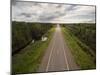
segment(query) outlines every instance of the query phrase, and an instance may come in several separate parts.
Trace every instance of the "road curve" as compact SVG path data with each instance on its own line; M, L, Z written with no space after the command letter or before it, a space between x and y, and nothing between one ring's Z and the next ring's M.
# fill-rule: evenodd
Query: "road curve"
M75 62L70 50L66 44L64 40L64 38L62 34L60 25L58 23L52 39L46 51L42 61L39 67L38 73L39 72L43 72L58 71L72 70L76 70L79 69L79 65L78 67L77 64Z

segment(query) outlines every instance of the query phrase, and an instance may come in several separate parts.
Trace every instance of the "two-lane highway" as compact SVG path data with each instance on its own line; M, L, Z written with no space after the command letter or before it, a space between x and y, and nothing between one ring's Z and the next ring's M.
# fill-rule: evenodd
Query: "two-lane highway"
M38 72L42 72L57 71L72 70L74 70L79 69L79 68L75 62L75 61L72 55L70 50L66 44L64 38L62 34L60 25L58 23L52 39L46 51L42 61L39 68Z

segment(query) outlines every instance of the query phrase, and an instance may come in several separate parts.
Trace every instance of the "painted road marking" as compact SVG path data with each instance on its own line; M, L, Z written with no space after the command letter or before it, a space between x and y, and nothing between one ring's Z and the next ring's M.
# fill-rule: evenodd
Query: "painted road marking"
M67 65L67 69L70 70L69 68L68 59L66 56L66 54L65 49L63 44L63 51L65 59L66 65ZM62 39L63 39L63 38L62 37Z
M52 53L54 48L55 41L54 40L52 47L49 57L48 64L47 62L46 73L48 70L51 58ZM54 37L55 39L55 36Z
M64 55L66 64L67 66L67 70L71 70L69 69L68 58L66 57L65 48L64 50L64 45L62 45ZM63 38L60 39L62 39L61 43L63 43ZM60 29L61 31L61 28ZM61 36L62 36L62 35L61 34Z

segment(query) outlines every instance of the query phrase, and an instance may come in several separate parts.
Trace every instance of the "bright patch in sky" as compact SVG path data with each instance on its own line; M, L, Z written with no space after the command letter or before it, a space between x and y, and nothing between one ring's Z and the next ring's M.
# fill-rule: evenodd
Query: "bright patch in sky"
M95 11L96 13L95 9L95 6L78 5L65 4L48 3L32 2L22 2L18 1L20 2L16 1L18 2L14 1L16 2L12 2L12 20L15 21L19 21L34 22L43 22L58 23L80 23L78 22L85 23L95 23L95 14L96 16Z

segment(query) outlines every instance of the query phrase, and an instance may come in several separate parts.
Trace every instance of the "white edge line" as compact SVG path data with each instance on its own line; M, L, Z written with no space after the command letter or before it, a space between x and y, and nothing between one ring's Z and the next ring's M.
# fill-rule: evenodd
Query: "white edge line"
M63 44L63 49L65 60L67 67L68 71L69 69L68 59L67 59L64 47L64 46ZM62 37L62 39L63 39L63 38Z
M54 43L56 42L54 42L50 53L49 58L46 69L46 73L48 70L48 69L51 57L54 46Z
M67 67L68 71L69 69L69 67L67 58L65 52L64 46L63 45L63 49L65 60Z

